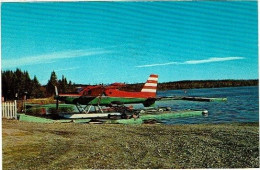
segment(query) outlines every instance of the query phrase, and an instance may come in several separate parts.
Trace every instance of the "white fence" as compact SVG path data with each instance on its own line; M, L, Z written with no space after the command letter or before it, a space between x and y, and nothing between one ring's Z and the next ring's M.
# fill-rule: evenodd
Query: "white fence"
M13 102L2 102L2 118L12 119L14 119L12 118L17 119L17 102L15 101Z

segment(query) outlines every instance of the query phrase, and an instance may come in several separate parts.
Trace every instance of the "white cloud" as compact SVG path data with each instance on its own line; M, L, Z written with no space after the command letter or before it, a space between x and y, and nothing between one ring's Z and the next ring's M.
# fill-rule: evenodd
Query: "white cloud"
M198 64L207 63L216 62L227 61L234 60L245 59L242 57L224 57L222 58L211 58L203 60L192 60L186 61L182 64Z
M55 72L65 71L70 70L72 70L80 68L81 67L71 67L69 68L59 69L55 69Z
M216 58L212 58L200 60L190 60L182 62L176 62L160 63L154 64L144 65L134 66L137 67L141 68L144 67L152 67L159 66L172 65L189 64L201 64L205 63L218 62L222 62L226 61L237 60L244 59L244 57L218 57L220 58L214 57Z
M90 56L94 55L110 53L111 51L106 50L102 49L91 49L89 50L70 50L52 53L41 55L24 57L13 59L2 59L2 67L5 68L13 68L26 65L30 65L46 63L51 63L56 62L56 60L71 58L81 57L86 56Z
M167 65L180 64L177 62L168 62L168 63L154 64L145 65L135 66L138 67L148 67L161 66Z

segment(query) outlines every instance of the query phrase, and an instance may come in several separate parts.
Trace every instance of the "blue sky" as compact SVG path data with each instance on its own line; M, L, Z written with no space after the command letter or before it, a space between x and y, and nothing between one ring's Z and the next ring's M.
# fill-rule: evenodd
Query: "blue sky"
M63 75L72 82L84 84L122 82L133 83L145 81L151 73L158 74L160 82L187 80L230 79L258 79L258 53L257 6L257 2L253 1L191 2L157 2L75 2L67 3L63 2L41 3L1 3L2 57L2 70L14 70L18 68L28 71L32 78L35 74L42 84L46 84L52 71L55 71L59 79Z

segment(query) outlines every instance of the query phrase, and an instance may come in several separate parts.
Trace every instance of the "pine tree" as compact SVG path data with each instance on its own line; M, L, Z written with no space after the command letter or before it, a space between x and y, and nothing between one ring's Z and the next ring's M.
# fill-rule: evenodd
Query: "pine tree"
M18 99L21 99L27 92L27 97L36 97L34 92L33 91L36 87L32 87L34 86L33 80L31 80L28 72L26 71L22 72L20 69L16 69L16 71L15 72L7 70L8 71L2 71L2 92L3 98L4 96L6 100L10 100L15 98L17 93L17 95ZM39 81L37 84L37 88L41 88L40 87ZM37 78L36 77L34 78L38 81Z
M36 76L35 75L32 81L31 96L37 98L38 97L42 97L43 95L41 92L40 87L41 89L41 86Z
M64 75L62 75L62 79L58 81L59 83L58 82L59 86L59 91L62 93L67 93L68 89L68 85L67 80Z
M2 77L2 91L3 89L2 94L4 98L5 96L5 100L13 99L15 96L15 90L14 75L13 71L8 70L1 73L3 74Z
M68 89L67 87L68 92L74 92L75 90L75 84L73 82L73 85L71 81L69 81L69 84L67 85Z
M24 93L26 93L27 97L30 97L31 96L32 88L32 80L31 80L29 75L28 72L29 71L24 71L24 75L23 73L24 77L23 82L22 82L24 86Z
M51 74L50 79L47 84L46 87L46 91L48 96L54 95L55 93L55 86L59 85L58 84L58 82L57 77L55 72L53 71Z

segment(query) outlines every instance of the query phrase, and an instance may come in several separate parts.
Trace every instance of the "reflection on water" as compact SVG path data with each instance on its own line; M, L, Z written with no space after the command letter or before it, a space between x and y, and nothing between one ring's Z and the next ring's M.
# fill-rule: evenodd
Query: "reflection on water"
M195 117L172 119L163 121L163 123L168 124L188 124L211 123L215 123L238 122L259 122L259 105L258 90L258 86L252 86L250 87L243 87L221 88L197 89L192 89L184 91L185 90L179 90L159 91L157 95L160 96L188 96L211 97L227 97L228 100L225 102L207 102L185 101L163 101L155 102L159 106L170 106L174 110L197 109L205 109L209 111L209 117Z

